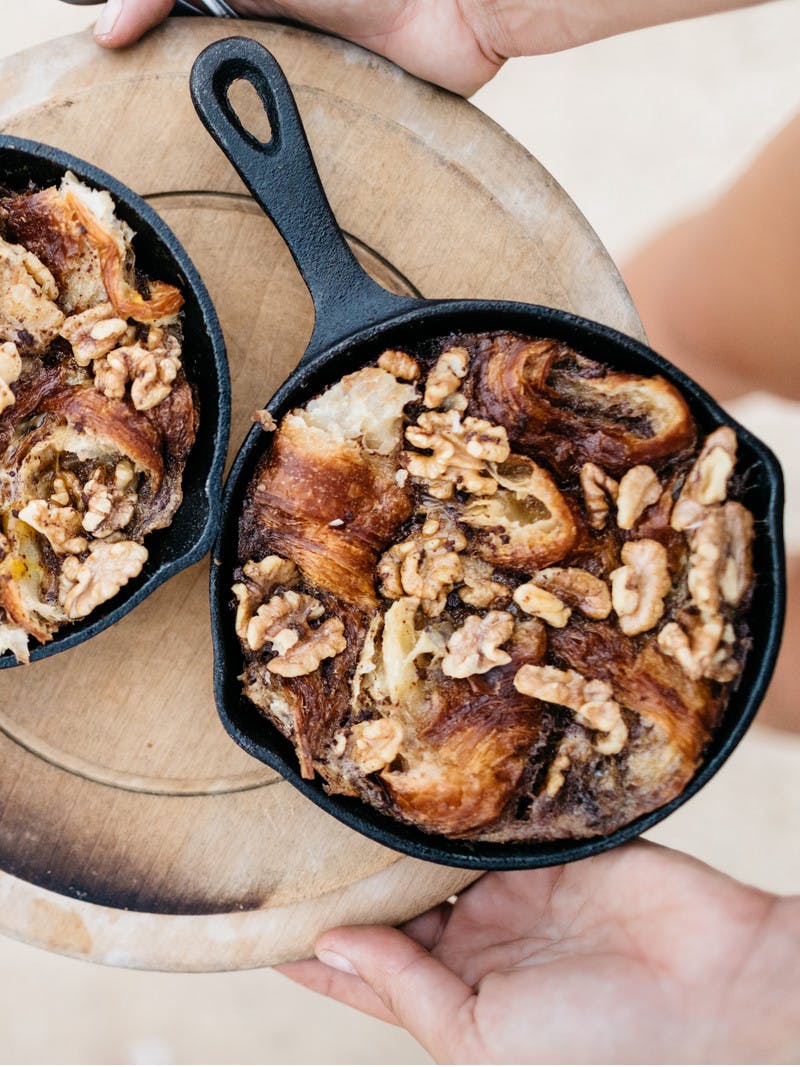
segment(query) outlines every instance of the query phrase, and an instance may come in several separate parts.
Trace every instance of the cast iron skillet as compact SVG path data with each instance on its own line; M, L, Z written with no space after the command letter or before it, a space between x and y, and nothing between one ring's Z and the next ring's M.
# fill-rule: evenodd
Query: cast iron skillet
M586 356L625 371L661 374L682 391L703 435L724 424L733 426L739 439L739 469L747 472L742 500L758 519L753 558L758 579L751 612L753 643L741 680L697 775L678 798L609 835L588 840L513 844L470 843L427 834L384 816L357 799L326 795L320 780L302 780L292 745L241 694L242 657L234 628L231 587L237 556L238 525L247 486L269 441L258 427L248 433L229 476L223 501L223 520L211 570L211 608L215 655L215 697L224 727L244 750L275 769L324 810L351 827L393 849L447 865L487 869L539 867L586 857L632 838L668 815L706 783L730 754L752 720L766 689L778 650L784 610L785 579L781 525L783 491L780 467L770 450L727 415L700 387L646 346L610 328L555 309L509 302L470 300L425 301L389 295L362 271L347 247L324 195L288 83L274 58L259 43L243 38L230 38L211 45L198 57L191 75L192 96L200 117L285 239L310 290L317 316L310 343L298 366L266 405L276 419L376 356L386 347L400 348L455 331L507 330L562 340ZM239 78L252 82L264 105L271 125L272 139L264 145L242 127L228 99L228 90Z
M60 181L67 169L90 186L108 190L116 203L116 214L135 230L134 247L137 265L151 277L179 286L185 298L183 323L184 335L183 361L189 381L197 387L200 415L197 438L186 464L183 479L184 498L169 528L152 532L144 539L149 555L141 574L126 585L118 595L95 610L84 620L60 627L52 641L40 646L32 641L30 660L34 661L74 647L118 621L172 575L203 557L211 546L219 523L221 479L230 431L230 379L221 329L209 296L193 264L173 233L149 206L130 189L100 169L55 148L16 137L0 136L0 187L23 192L30 183L40 188ZM0 668L18 665L14 655L0 656Z

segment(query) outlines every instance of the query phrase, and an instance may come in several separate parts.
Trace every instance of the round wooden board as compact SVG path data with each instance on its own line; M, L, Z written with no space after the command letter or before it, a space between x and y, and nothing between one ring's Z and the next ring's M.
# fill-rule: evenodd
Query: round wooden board
M319 931L342 922L400 922L467 886L477 874L425 864L386 850L335 822L231 742L218 722L212 695L206 561L174 578L117 626L72 652L0 675L0 927L15 936L55 950L111 964L167 970L237 969L308 956ZM0 129L57 146L103 167L145 196L178 234L207 282L226 335L233 382L233 449L243 437L254 411L296 364L312 328L312 303L284 246L194 115L188 92L188 72L199 50L216 38L243 32L272 49L292 82L329 198L360 259L390 288L424 295L511 298L564 307L642 337L641 325L616 270L588 224L554 180L520 146L465 101L409 77L372 54L335 39L278 25L199 19L172 20L135 49L115 54L100 51L85 33L32 49L0 64Z

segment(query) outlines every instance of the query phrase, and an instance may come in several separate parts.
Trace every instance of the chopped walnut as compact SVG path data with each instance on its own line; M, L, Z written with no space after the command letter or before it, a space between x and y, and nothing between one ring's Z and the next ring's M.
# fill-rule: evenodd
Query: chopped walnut
M461 601L475 608L499 607L508 602L511 596L511 591L507 585L493 579L494 568L490 563L472 555L462 556L462 585L458 591Z
M130 488L135 476L133 464L126 459L117 464L113 476L113 483L108 483L106 473L99 467L83 488L83 495L86 501L86 511L82 520L83 529L97 539L105 538L126 527L133 517L137 501L137 493Z
M324 614L324 607L321 602L309 595L290 590L280 595L275 595L266 603L261 605L249 622L246 633L246 643L251 650L258 651L282 631L289 628L305 629L307 620L316 620Z
M377 360L377 366L399 379L412 382L417 380L420 376L420 368L416 361L405 352L397 350L385 350Z
M604 472L600 467L593 463L585 463L582 468L580 478L585 504L589 517L590 526L595 529L604 529L610 509L609 500L616 501L619 487L619 483Z
M8 383L0 377L0 414L15 403L15 394Z
M511 657L499 647L511 638L514 627L514 617L505 611L489 611L485 617L469 616L461 627L453 633L447 643L447 654L442 661L441 667L444 674L453 678L463 678L486 673L495 667L509 663Z
M630 530L648 507L658 502L662 492L659 480L653 469L647 465L638 465L627 471L620 480L617 491L617 524L620 529Z
M268 641L277 655L267 663L267 670L283 677L298 677L314 672L324 659L334 657L346 648L343 622L335 618L329 619L316 629L309 627L309 621L319 619L325 612L321 602L308 595L290 590L282 594L273 596L268 603L262 605L248 623L246 631L246 643L254 651L259 651Z
M417 448L430 450L432 454L428 456L407 452L403 454L405 465L412 476L428 481L431 495L440 499L451 499L455 488L478 495L495 493L498 484L486 471L487 463L504 461L510 453L506 429L470 415L462 421L459 411L452 410L444 412L429 411L420 415L417 424L407 427L405 435L409 443Z
M28 502L19 512L19 518L46 538L57 555L80 554L88 550L88 543L81 530L81 512L70 506L59 506L44 500L38 499Z
M723 510L725 518L726 542L726 556L720 577L720 589L726 603L736 606L740 603L752 580L752 546L754 530L754 519L752 513L739 502L731 501L725 504Z
M131 383L131 399L135 408L141 411L148 410L158 405L170 394L173 384L181 367L180 353L182 348L177 338L158 327L150 327L146 346L138 343L117 348L94 362L95 386L109 398L121 399L125 395L126 384Z
M548 769L545 785L545 794L551 798L556 796L565 783L565 772L571 764L571 757L569 751L569 742L562 742L553 760Z
M469 362L468 352L463 347L457 346L449 349L441 354L428 376L423 401L425 407L432 409L440 408L445 399L458 390L467 373Z
M563 670L550 666L523 665L515 675L514 684L518 692L536 699L566 707L575 712L577 720L586 727L608 735L594 746L607 755L620 751L627 740L627 729L622 719L620 705L614 700L611 685L599 679L588 679L574 670Z
M724 511L720 508L709 508L699 524L689 531L690 554L687 575L687 585L692 602L704 617L710 617L718 614L721 600L720 579L724 561L726 535Z
M469 405L467 397L462 392L456 391L445 398L441 405L441 410L446 411L454 410L463 414L467 409Z
M8 384L15 382L20 376L22 368L22 362L17 345L12 341L5 341L0 343L0 378Z
M237 583L231 588L237 600L237 607L235 629L240 640L245 641L248 626L257 607L279 586L291 586L299 579L299 573L294 563L275 555L270 555L259 561L250 560L245 563L243 569L245 581Z
M113 543L101 542L93 546L88 556L82 561L75 556L67 557L62 566L59 585L59 599L69 619L83 618L99 605L110 599L131 579L138 575L148 557L147 548L133 541L118 541Z
M558 628L566 626L571 614L570 609L555 595L531 581L517 587L513 595L514 602L527 614L541 619L551 626Z
M458 527L430 517L408 540L392 546L381 558L377 566L377 575L381 583L381 593L389 599L398 599L404 596L420 597L422 609L430 616L437 616L443 611L448 594L461 579L462 569L459 553L466 547L466 539Z
M737 440L734 430L724 425L709 435L686 478L671 515L671 525L676 530L686 530L701 521L707 507L721 503L726 500L728 480L735 466L737 453Z
M63 470L54 476L49 499L51 503L62 507L73 506L83 510L83 488L77 476L71 471Z
M632 636L644 632L654 627L662 617L664 609L664 599L671 589L667 552L664 546L654 540L643 539L624 543L621 552L622 566L610 573L612 603L618 617L620 629L625 635Z
M110 302L98 305L66 319L61 327L60 333L72 346L74 359L79 366L87 367L95 360L100 359L122 344L131 344L135 338L135 328L129 325L126 320L117 316Z
M352 744L351 756L363 774L367 775L381 770L392 763L398 754L404 738L404 731L400 721L392 718L383 718L356 723L350 733Z
M267 662L267 670L283 677L297 677L309 674L316 670L325 658L332 658L345 650L347 644L344 634L344 625L339 618L331 618L315 629L308 629L307 636L291 646L288 650Z
M658 645L665 654L675 659L689 679L698 680L705 677L722 682L732 681L740 671L739 665L732 655L735 636L731 627L726 625L722 617L717 615L705 618L698 616L684 620L684 627L675 621L665 625L658 635Z
M582 568L568 568L552 567L540 571L532 576L531 582L554 594L570 607L580 610L582 614L589 618L598 620L607 618L612 609L611 595L606 582Z
M10 386L21 376L22 362L16 343L10 341L0 343L0 414L7 408L15 403L15 395Z
M259 423L264 431L268 433L273 432L277 429L277 423L269 411L265 409L259 409L254 412L253 421Z

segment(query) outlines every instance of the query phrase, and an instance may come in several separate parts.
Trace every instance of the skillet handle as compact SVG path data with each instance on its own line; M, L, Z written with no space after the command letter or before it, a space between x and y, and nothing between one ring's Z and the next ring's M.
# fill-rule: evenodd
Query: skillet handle
M297 107L286 77L272 54L255 40L232 36L209 45L193 64L190 81L192 100L201 120L231 162L258 203L275 224L289 248L312 297L317 318L301 366L322 351L374 321L385 319L421 302L389 293L369 277L353 256L339 228L321 184ZM244 128L227 95L233 83L242 79L251 83L264 106L271 126L271 139L265 144Z

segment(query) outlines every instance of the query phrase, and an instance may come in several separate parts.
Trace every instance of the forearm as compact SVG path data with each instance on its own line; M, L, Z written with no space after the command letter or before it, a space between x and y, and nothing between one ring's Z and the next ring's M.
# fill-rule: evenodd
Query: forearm
M458 0L458 4L468 21L473 25L486 53L500 59L557 51L645 27L717 13L763 3L768 0Z

